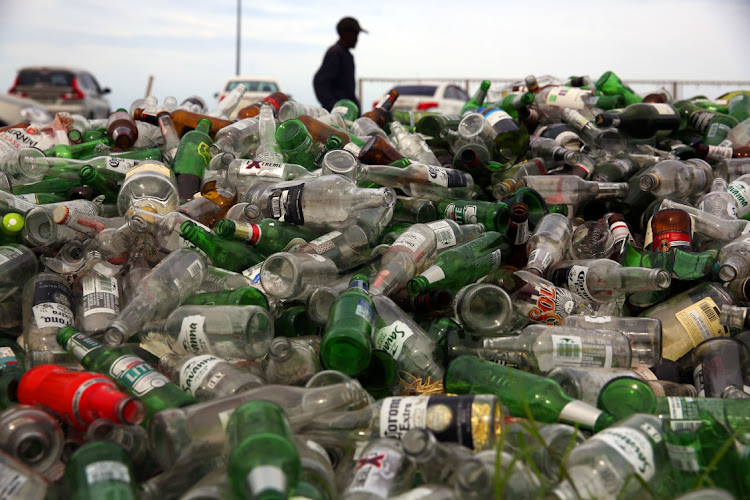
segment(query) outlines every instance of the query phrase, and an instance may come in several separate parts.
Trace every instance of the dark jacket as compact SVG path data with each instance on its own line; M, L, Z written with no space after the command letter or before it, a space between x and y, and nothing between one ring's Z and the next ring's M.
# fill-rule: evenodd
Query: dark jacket
M321 106L330 111L339 99L348 99L354 102L359 106L355 91L355 66L353 56L348 49L337 43L327 50L320 67L313 78L314 91Z

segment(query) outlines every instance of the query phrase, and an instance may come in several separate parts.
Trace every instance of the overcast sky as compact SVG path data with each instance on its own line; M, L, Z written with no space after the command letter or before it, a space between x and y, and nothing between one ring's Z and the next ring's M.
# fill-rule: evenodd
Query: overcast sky
M595 79L610 69L625 79L665 79L750 80L747 52L750 47L750 0L614 0L458 1L454 0L406 1L379 0L374 2L281 0L261 2L242 2L241 74L274 76L297 101L317 104L310 83L327 47L336 41L335 24L342 16L353 15L370 34L362 34L354 51L358 77L408 78L521 78L528 74L557 76L588 75ZM154 77L153 96L183 98L195 93L215 105L214 94L235 71L237 0L130 0L124 3L87 0L0 0L0 91L8 90L19 67L32 64L74 65L90 70L103 86L110 87L112 107L128 107L133 100L143 97L150 74ZM367 85L363 101L367 107L391 86L387 82ZM709 86L696 91L716 98L718 89Z

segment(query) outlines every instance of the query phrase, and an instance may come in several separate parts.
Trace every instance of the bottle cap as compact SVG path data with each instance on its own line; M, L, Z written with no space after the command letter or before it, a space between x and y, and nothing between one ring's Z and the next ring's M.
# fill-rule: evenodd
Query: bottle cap
M24 219L22 215L17 213L12 212L5 215L2 220L2 226L5 232L13 234L17 233L23 229L25 223Z
M656 407L656 397L653 391L647 383L640 380L627 377L615 379L607 383L600 392L597 404L598 408L606 412L619 419L624 418L637 413L643 413L650 414L654 412Z

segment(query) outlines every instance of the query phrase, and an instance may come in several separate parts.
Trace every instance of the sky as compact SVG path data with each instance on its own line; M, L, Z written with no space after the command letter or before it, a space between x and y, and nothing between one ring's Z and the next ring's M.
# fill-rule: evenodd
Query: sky
M271 76L297 101L316 104L311 81L327 48L337 40L335 25L342 16L354 16L369 33L361 35L354 51L357 77L392 79L431 78L476 79L469 91L476 87L479 79L522 78L528 74L550 75L563 79L571 75L588 75L594 80L610 69L624 79L750 80L750 65L746 56L750 45L750 0L537 0L533 2L418 0L407 1L379 0L375 2L282 0L259 2L241 0L241 74ZM151 94L161 99L172 94L180 101L190 95L201 95L211 107L225 79L235 74L237 35L237 0L130 0L124 3L87 0L0 0L0 93L12 86L17 69L26 65L66 65L88 69L110 93L112 108L127 107L136 99L144 97L150 75L154 78ZM368 107L391 87L392 82L374 82L364 86L363 107ZM729 89L711 85L687 90L713 97ZM639 92L650 90L633 86Z

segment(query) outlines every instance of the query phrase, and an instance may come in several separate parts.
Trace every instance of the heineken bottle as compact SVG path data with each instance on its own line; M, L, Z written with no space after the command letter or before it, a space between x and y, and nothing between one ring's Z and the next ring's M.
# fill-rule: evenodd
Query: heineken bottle
M235 272L241 272L263 261L263 257L251 247L237 241L223 239L204 229L193 221L187 220L181 224L180 228L182 237L203 251L211 260L215 266Z

